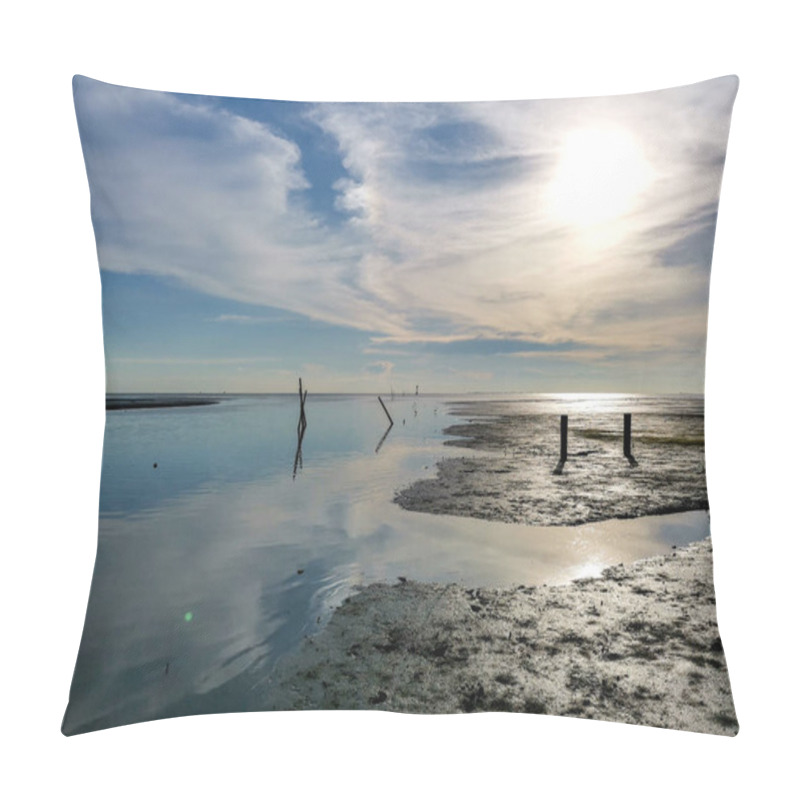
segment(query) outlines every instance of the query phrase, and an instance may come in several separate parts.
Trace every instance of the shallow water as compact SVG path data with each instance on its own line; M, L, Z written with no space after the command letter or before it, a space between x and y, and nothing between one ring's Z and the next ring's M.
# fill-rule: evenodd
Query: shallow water
M63 730L70 733L177 714L247 710L255 691L263 692L275 663L326 622L333 609L359 584L398 578L492 586L560 582L597 574L606 566L659 553L709 534L707 511L569 527L544 528L406 511L392 501L397 489L433 472L438 459L454 454L445 444L442 429L455 421L443 397L385 397L395 423L384 440L387 419L374 396L309 396L301 461L297 466L297 395L229 397L217 405L109 412L107 419L102 476L98 551L85 628ZM697 403L676 407L672 399L639 403L654 420L697 412Z

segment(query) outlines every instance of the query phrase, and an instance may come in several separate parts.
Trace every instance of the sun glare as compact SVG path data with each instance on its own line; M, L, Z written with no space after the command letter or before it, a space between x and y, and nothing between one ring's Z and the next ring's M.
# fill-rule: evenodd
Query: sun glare
M635 138L627 131L617 128L589 128L574 131L567 136L562 147L555 175L548 189L548 203L550 212L559 222L578 227L589 227L614 221L632 210L638 197L652 179L652 170Z

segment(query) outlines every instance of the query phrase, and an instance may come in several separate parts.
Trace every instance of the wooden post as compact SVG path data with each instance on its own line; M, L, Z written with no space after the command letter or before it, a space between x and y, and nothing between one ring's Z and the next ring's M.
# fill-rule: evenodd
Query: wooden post
M302 445L307 423L305 412L305 404L307 397L307 390L303 391L302 378L299 378L299 388L300 410L299 418L297 428L297 434L298 438L292 477L295 479L297 474L298 468L302 469L303 465L302 454Z
M623 450L625 457L631 457L631 421L632 417L631 413L624 413L624 437Z
M307 423L305 412L305 403L307 396L307 390L304 392L301 378L299 378L300 411L297 429L299 434L306 429Z
M631 436L632 424L631 426L632 417L632 413L624 413L624 420L623 453L633 468L639 465L632 453Z
M299 378L299 388L300 410L297 428L299 434L303 424L303 397L302 382L302 378Z
M556 475L561 475L567 459L568 451L567 442L568 444L568 415L561 415L560 424L560 459L558 464L552 473Z

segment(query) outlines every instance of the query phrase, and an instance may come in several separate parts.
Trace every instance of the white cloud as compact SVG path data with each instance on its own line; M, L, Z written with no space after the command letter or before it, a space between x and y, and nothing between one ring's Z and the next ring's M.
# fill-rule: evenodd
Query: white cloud
M215 365L234 365L255 364L278 361L278 357L270 356L258 356L254 357L228 357L214 358L198 357L194 358L170 357L119 357L114 359L115 364L162 365L168 366L185 365L198 365L202 366Z
M640 96L546 103L487 103L415 108L411 115L405 106L324 106L316 114L317 121L338 139L353 180L341 184L345 207L359 208L358 226L374 247L363 265L363 284L391 307L415 310L415 326L387 339L394 342L471 336L478 330L493 335L521 335L550 342L568 340L643 350L701 344L704 339L708 265L693 263L663 268L658 256L697 230L716 200L727 131L727 113L734 86L719 83ZM626 216L596 229L574 228L554 218L547 206L547 191L556 172L562 143L586 125L619 127L637 140L637 158L645 158L652 183L643 189ZM457 124L472 126L484 135L472 148L437 153L425 147L424 136L433 126ZM412 167L423 155L456 175L456 182L420 182ZM479 168L477 181L468 180L475 167L511 159L517 166L494 182ZM423 316L448 322L443 335L440 325L425 326Z
M336 182L337 206L348 218L340 227L321 222L303 197L309 186L298 145L267 126L197 101L85 82L78 93L78 107L86 142L101 265L111 270L169 275L210 294L292 310L325 321L374 332L376 344L493 336L523 337L544 342L571 341L623 351L669 350L695 353L702 370L708 269L690 259L695 250L680 244L690 236L709 236L719 182L734 84L732 80L637 96L568 101L457 104L317 105L308 117L337 143L347 177ZM572 226L552 213L547 195L571 133L587 126L614 126L633 137L652 179L624 209L624 215L597 228ZM667 265L664 255L677 248L681 254Z
M403 328L387 309L382 309L347 280L363 250L352 232L327 229L308 210L298 195L309 184L301 169L299 148L264 125L212 107L173 96L82 81L75 96L92 190L92 204L101 266L107 270L171 276L200 291L230 299L284 308L331 322L398 331Z

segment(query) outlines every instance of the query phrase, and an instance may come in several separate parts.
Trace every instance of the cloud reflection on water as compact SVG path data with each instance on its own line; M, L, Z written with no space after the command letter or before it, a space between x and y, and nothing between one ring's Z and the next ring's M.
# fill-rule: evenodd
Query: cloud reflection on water
M398 428L376 455L367 441L354 452L312 450L308 437L305 468L295 481L289 469L258 474L252 480L211 480L145 508L102 516L96 568L66 728L102 727L175 713L245 709L254 686L263 686L275 661L326 622L333 609L359 584L405 578L486 586L565 582L622 561L630 561L668 550L670 545L708 535L708 513L699 511L670 517L612 521L582 526L544 528L406 511L391 501L398 487L417 478L443 454L442 437L426 435L438 422L421 423L422 437L410 425ZM432 417L440 402L420 403L420 418Z

